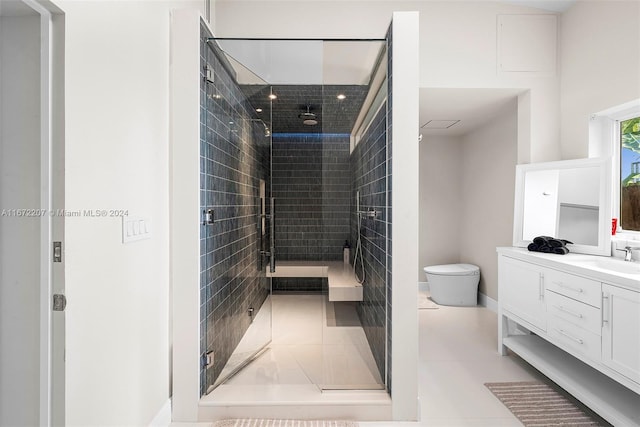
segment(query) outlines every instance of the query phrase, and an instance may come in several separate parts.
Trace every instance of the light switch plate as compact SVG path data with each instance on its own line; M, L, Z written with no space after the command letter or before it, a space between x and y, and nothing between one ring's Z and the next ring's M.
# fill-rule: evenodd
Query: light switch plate
M149 218L132 216L122 216L122 244L151 238L151 222Z

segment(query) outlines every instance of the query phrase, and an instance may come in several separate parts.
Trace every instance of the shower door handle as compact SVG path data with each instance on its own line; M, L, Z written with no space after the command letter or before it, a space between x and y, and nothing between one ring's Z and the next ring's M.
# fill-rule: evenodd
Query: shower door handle
M275 198L270 198L270 213L269 217L270 225L270 248L269 250L270 254L269 258L270 268L270 273L275 273L275 213L274 209L275 205Z

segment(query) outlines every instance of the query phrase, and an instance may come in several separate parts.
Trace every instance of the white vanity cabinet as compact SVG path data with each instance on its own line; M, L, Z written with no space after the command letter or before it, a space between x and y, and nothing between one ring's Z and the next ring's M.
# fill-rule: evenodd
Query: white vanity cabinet
M514 316L519 318L523 323L531 328L540 331L546 331L546 306L544 300L544 294L543 273L538 266L527 263L514 259L501 256L499 268L500 282L511 283L515 285L501 289L500 301L503 301L502 308Z
M614 425L640 426L640 274L621 274L594 267L594 257L589 255L557 255L533 253L517 248L499 248L498 351L505 355L509 348Z
M602 332L602 362L607 366L635 382L640 383L640 293L603 283L602 290L604 304L602 318L603 325Z

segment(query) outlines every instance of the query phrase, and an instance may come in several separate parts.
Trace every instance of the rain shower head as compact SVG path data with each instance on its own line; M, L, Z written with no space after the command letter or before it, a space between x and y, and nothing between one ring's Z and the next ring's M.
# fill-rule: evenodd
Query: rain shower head
M299 118L303 120L303 124L306 125L310 126L317 125L318 121L315 114L311 112L310 111L310 105L307 105L307 111L302 113L298 115Z

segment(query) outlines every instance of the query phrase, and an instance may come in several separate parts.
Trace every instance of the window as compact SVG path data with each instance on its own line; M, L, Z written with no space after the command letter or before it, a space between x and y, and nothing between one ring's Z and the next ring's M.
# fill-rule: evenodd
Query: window
M620 183L619 192L619 211L620 229L630 231L640 231L640 116L626 119L619 122Z
M621 239L640 240L640 98L592 114L589 124L589 157L612 157L612 175L611 188L612 204L612 217L617 219L617 232L622 233Z

